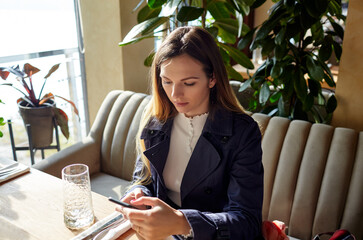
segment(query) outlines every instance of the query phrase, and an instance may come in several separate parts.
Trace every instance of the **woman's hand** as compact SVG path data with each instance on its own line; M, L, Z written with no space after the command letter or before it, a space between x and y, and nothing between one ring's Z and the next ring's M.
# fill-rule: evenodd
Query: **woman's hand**
M131 204L132 204L131 201L135 200L145 195L141 188L135 188L133 191L127 194L123 197L121 201ZM145 206L138 206L139 209L147 209L147 207ZM121 209L120 207L116 207L117 212L118 211L121 211Z
M129 202L136 207L143 206L149 206L150 208L146 210L137 210L118 206L119 210L123 213L126 218L130 220L133 229L143 238L147 240L165 239L167 237L171 235L188 234L190 230L190 226L182 212L179 211L172 208L160 199L153 197L140 197Z

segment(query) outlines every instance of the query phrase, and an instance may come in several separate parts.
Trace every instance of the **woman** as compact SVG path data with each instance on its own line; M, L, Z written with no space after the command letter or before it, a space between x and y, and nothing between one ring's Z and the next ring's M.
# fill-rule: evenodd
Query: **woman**
M132 227L143 239L164 239L172 234L177 239L193 238L197 240L209 239L253 239L260 234L262 201L263 197L263 167L261 161L261 135L257 124L252 118L246 115L236 99L229 84L227 74L218 48L212 36L206 31L197 27L181 27L172 32L161 45L154 58L152 69L152 98L141 123L139 134L139 149L142 153L136 164L134 175L134 184L122 200L139 208L140 210L119 207L115 208L124 214L132 223Z

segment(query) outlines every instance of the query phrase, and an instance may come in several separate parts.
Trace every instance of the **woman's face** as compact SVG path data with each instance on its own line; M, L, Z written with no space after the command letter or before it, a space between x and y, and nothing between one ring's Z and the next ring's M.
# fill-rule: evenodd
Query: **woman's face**
M162 83L162 86L168 97L179 113L184 113L186 117L191 117L205 113L209 111L209 101L210 89L214 86L216 82L215 78L207 77L205 72L203 70L203 66L200 62L186 54L184 54L166 61L160 65L161 69L160 75Z

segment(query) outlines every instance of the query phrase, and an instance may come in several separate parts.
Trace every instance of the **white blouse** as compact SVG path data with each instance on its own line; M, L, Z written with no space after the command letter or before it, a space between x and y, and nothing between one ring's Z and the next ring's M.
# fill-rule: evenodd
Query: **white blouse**
M208 116L208 113L192 117L186 117L184 114L180 113L174 118L171 134L170 147L166 163L164 168L163 175L164 181L168 190L168 196L173 202L179 206L181 206L180 188L183 176L186 168L195 146L200 136L205 123Z

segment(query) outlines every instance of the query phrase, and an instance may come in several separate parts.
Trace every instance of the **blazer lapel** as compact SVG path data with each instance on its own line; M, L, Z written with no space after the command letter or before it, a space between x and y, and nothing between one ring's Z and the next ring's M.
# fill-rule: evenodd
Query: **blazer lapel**
M212 144L202 135L201 135L196 145L192 155L185 171L181 185L181 199L182 203L186 195L192 190L215 169L216 169L221 159L218 153Z
M162 175L163 171L166 161L169 149L169 145L170 141L169 138L167 138L150 148L145 151L144 150L144 154L152 164L155 168L159 175L159 177L163 179Z
M166 162L170 144L170 135L173 119L169 119L167 122L163 123L159 122L157 119L153 118L144 129L141 135L141 138L156 142L156 144L143 152L144 154L152 164L155 168L162 180L162 175L164 167Z

